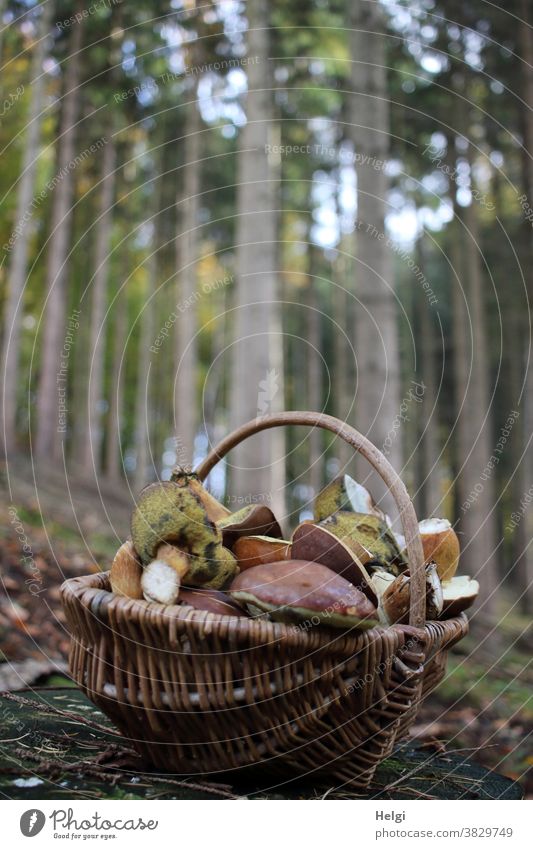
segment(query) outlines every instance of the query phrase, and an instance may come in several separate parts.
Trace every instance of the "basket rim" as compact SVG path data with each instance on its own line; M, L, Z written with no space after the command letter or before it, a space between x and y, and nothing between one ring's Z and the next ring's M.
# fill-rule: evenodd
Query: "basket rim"
M101 610L107 614L108 610L137 621L148 614L152 622L156 621L169 623L176 621L203 628L222 626L230 633L246 638L254 637L260 642L280 641L293 646L304 646L311 650L326 648L333 652L336 647L343 654L352 650L358 651L377 640L383 639L385 635L394 636L402 642L407 638L417 641L423 648L428 640L430 631L428 626L441 628L449 633L450 642L454 641L453 632L461 632L467 619L465 612L454 618L425 623L421 628L406 624L396 624L389 626L378 625L370 629L343 631L339 629L314 627L306 628L269 621L214 613L195 609L186 604L165 605L140 599L132 599L115 594L109 588L109 570L67 579L60 587L63 604L74 600L82 607L96 616Z

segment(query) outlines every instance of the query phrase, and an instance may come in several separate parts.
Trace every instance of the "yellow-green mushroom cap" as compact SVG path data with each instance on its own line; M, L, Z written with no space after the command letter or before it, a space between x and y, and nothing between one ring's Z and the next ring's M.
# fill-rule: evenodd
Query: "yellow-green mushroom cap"
M213 522L209 520L206 510L199 497L189 487L183 487L172 481L151 484L142 490L131 518L131 530L133 543L142 562L147 565L156 557L159 546L163 543L169 543L188 553L190 560L190 570L183 578L183 584L189 586L204 586L215 589L222 587L238 572L237 563L231 552L223 546L221 533Z
M381 567L397 575L408 567L404 557L392 532L385 522L376 515L340 511L321 521L320 526L326 528L356 552L361 547L370 554L365 565L368 570Z

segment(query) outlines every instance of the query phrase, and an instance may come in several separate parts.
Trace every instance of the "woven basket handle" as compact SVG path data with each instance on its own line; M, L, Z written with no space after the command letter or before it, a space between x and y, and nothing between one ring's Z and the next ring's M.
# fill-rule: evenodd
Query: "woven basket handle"
M425 562L417 518L414 507L404 484L387 459L369 440L355 429L333 416L314 412L292 411L257 418L243 425L224 438L209 454L199 466L196 471L200 479L204 480L215 465L234 447L250 436L270 428L288 425L302 425L326 429L338 435L364 456L379 474L391 492L398 508L405 538L411 576L410 624L419 628L425 623Z

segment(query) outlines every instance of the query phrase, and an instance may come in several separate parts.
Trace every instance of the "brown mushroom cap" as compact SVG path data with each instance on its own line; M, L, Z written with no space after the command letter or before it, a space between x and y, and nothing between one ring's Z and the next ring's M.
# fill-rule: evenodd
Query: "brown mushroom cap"
M224 592L215 590L193 589L182 589L179 598L180 603L187 604L198 610L202 610L222 615L244 617L249 617L246 612L231 596Z
M231 550L238 539L243 536L263 535L274 538L280 539L282 535L281 529L271 509L265 505L248 505L240 510L221 519L216 522L217 527L222 534L223 545Z
M251 536L241 537L234 542L233 551L237 559L238 565L241 571L263 563L269 563L289 559L290 542L261 535Z
M432 560L436 562L439 576L443 582L451 580L455 575L458 565L460 553L460 546L458 538L449 521L445 519L433 518L422 520L419 524L419 528L426 561Z
M374 627L378 622L376 609L364 594L339 575L320 563L298 560L290 560L256 566L244 571L234 581L230 589L230 594L240 602L269 613L275 621L292 622L312 621L316 617L318 622L333 627L356 627L364 629Z
M291 557L295 559L313 561L324 565L348 581L367 596L373 604L377 604L377 596L369 574L364 565L371 557L366 552L364 563L358 555L345 541L340 539L326 526L303 521L294 531L291 543Z
M410 572L406 571L397 577L390 583L382 583L381 588L377 586L380 597L379 602L380 619L391 624L398 623L407 624L409 619L411 584ZM443 609L443 595L442 586L437 573L436 564L432 562L426 565L425 570L426 606L426 620L430 621L438 619Z
M141 584L142 572L142 567L136 553L132 542L128 540L120 546L113 561L110 572L110 583L112 591L118 595L134 599L143 599L143 592Z
M442 583L443 597L443 607L441 619L446 619L451 618L470 608L475 601L479 592L479 585L478 581L467 576L455 576L450 580Z

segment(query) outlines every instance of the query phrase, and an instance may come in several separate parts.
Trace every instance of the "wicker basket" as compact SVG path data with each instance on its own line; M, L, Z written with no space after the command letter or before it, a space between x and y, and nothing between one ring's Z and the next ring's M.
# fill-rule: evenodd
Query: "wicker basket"
M383 455L363 435L331 416L293 411L252 421L226 438L197 469L203 480L219 459L244 438L266 428L289 424L317 425L338 434L367 458L388 485L400 510L412 575L410 624L346 634L323 628L302 629L261 620L221 616L183 606L167 606L122 598L111 594L107 572L66 581L62 588L63 603L72 635L70 662L71 674L84 692L113 721L148 763L182 775L261 771L277 778L311 774L366 788L379 762L389 755L396 741L407 732L415 717L421 698L441 680L445 673L447 649L467 633L467 617L425 623L424 561L416 516L405 487Z

